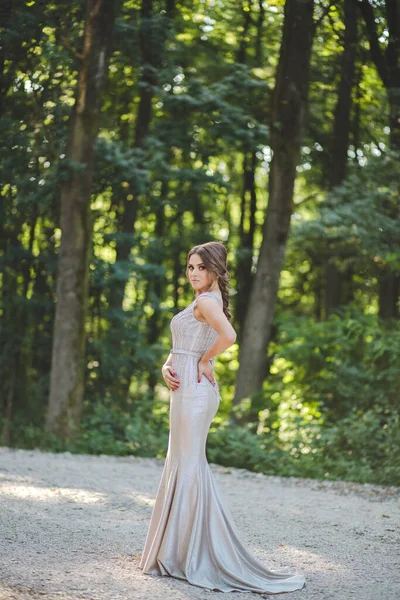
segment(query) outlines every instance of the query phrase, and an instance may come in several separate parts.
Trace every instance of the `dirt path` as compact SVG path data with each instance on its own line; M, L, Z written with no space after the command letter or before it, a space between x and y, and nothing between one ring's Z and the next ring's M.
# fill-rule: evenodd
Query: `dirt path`
M168 577L152 577L143 574L138 565L163 465L162 460L46 453L0 448L0 600L37 600L125 600L142 599L169 600L222 598L222 593L208 591ZM306 574L307 587L300 591L279 595L246 594L246 600L277 597L289 600L400 600L400 488L387 489L339 482L333 483L291 478L268 477L239 469L229 469L211 465L222 496L235 518L243 539L254 552L272 568L288 565ZM242 596L237 592L223 594L223 600L236 600Z

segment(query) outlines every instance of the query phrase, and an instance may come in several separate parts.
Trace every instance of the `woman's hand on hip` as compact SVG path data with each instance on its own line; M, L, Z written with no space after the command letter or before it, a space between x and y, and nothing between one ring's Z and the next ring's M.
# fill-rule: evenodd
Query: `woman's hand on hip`
M211 383L215 386L215 381L214 370L213 366L211 362L207 360L207 361L200 360L198 364L198 382L200 382L203 375L207 377Z
M179 380L176 377L176 372L171 365L163 365L162 370L162 374L165 382L169 389L173 391L178 389L180 384Z

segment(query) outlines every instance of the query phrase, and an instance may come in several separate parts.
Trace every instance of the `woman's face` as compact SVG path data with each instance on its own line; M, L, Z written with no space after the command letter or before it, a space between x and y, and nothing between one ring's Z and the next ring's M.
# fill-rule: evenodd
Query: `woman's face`
M211 282L211 278L209 273L204 264L199 254L192 254L189 260L188 267L188 277L191 284L194 289L200 292L204 289L208 288Z

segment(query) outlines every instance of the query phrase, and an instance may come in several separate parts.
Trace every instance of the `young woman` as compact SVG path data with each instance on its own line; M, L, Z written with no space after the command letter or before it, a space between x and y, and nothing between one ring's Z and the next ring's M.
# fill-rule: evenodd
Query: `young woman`
M214 358L235 342L236 334L230 322L227 261L226 249L222 243L213 241L196 246L189 251L187 265L187 276L196 294L195 300L171 319L172 349L162 369L163 378L170 390L170 429L167 455L154 506L140 565L144 573L152 575L170 576L186 580L193 585L224 592L234 591L280 593L301 589L305 584L304 575L292 573L288 567L278 570L270 570L241 542L239 532L228 509L224 506L206 457L206 441L209 427L219 407L220 395L213 368Z

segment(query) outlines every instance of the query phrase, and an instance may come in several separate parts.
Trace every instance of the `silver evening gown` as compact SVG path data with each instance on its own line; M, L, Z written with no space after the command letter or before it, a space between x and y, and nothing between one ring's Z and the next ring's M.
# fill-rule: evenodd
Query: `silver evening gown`
M199 358L214 344L217 334L211 326L196 319L192 313L198 298L171 319L173 365L180 382L179 389L170 393L170 428L167 454L139 567L148 575L170 576L186 580L193 585L224 592L232 591L282 593L301 589L305 584L305 575L293 573L288 567L277 570L270 570L248 549L244 546L230 512L223 504L205 453L207 435L211 423L218 409L221 398L219 393L218 384L214 387L204 374L199 384L197 367ZM220 303L220 299L209 291L200 295L209 295Z

